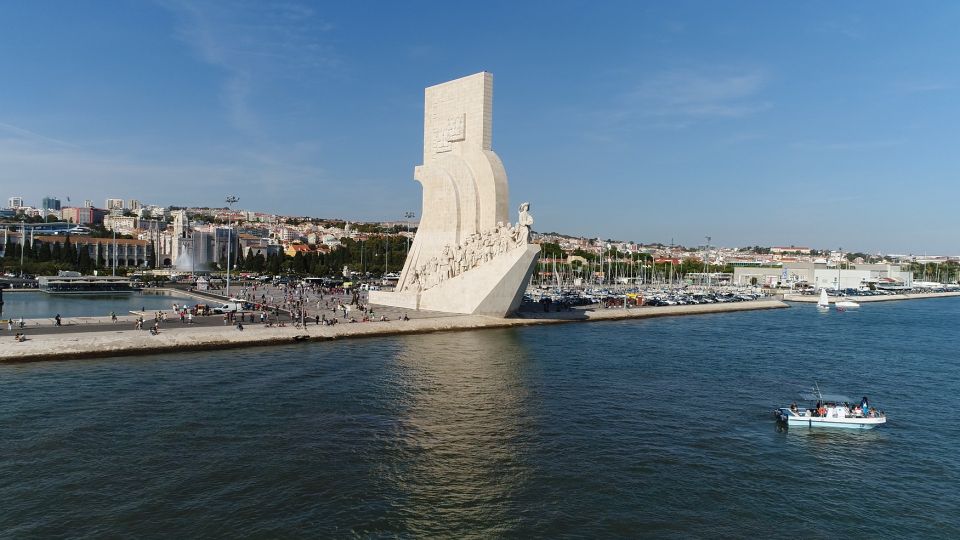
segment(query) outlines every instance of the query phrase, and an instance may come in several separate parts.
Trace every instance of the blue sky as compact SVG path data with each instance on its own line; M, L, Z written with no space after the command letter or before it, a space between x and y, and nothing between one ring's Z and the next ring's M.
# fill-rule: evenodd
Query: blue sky
M47 194L72 199L137 198L153 204L220 205L227 194L239 195L241 207L272 212L353 219L401 219L405 211L420 211L420 186L411 177L421 158L423 87L484 70L495 75L494 146L510 177L511 208L529 199L538 230L608 238L699 244L709 234L719 246L790 244L902 253L960 253L956 205L960 188L960 3L953 2L491 2L463 7L441 2L201 2L120 0L113 2L8 2L0 6L0 198L20 194L36 205Z

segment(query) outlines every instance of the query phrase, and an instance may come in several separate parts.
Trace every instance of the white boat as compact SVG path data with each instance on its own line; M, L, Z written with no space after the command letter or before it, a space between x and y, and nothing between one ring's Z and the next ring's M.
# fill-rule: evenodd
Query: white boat
M870 429L886 423L886 417L883 411L878 411L875 407L871 407L865 396L860 403L845 396L839 395L821 394L816 385L812 393L801 393L800 397L805 406L799 406L795 403L788 407L782 407L775 410L774 414L778 421L782 422L791 427L826 428Z
M829 310L829 301L826 290L825 288L821 288L821 291L819 299L817 303L817 308L824 310Z
M860 304L851 300L839 300L835 302L835 307L839 309L859 308Z

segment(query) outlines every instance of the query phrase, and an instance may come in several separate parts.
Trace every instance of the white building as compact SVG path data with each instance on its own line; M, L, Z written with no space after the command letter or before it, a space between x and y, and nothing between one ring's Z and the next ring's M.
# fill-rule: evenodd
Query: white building
M104 217L104 227L108 230L126 234L129 234L139 227L139 218L131 216L119 216L111 214Z
M287 242L299 239L301 235L299 231L292 228L284 227L277 230L277 237L280 241Z
M323 237L323 244L331 248L337 247L341 245L340 240L332 235L328 234Z
M839 289L858 289L874 287L883 280L893 280L907 287L913 286L912 272L904 271L899 264L851 264L841 268L836 265L813 262L786 262L779 266L760 267L756 266L735 267L733 281L735 285L747 285L755 283L762 286L791 288L801 286L808 286L816 288Z
M10 208L17 209L25 206L23 197L16 196L8 198L8 207Z
M116 198L109 198L105 200L105 209L110 210L118 210L122 211L124 208L124 200Z

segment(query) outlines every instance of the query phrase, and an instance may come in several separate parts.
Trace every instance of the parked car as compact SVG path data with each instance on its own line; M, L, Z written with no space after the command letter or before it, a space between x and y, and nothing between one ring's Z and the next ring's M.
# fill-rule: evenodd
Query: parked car
M226 303L215 306L212 308L212 312L216 314L221 314L242 311L246 308L243 302L229 302L231 303Z

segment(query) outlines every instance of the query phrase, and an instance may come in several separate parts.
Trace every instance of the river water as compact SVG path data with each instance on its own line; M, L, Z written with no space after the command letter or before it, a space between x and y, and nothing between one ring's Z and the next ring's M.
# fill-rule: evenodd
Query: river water
M184 304L193 304L199 302L189 296L167 291L146 291L123 294L95 294L67 295L49 294L37 291L25 292L8 292L4 294L3 318L19 319L21 316L26 319L37 318L51 318L58 313L63 317L98 316L108 317L111 312L115 312L119 315L125 315L134 310L138 311L144 308L148 311L172 309L173 303Z
M960 393L955 322L960 314L960 298L866 304L859 310L821 314L806 304L783 310L352 340L228 351L0 366L0 533L13 537L424 537L671 537L856 538L960 537L960 423L952 417ZM888 425L868 432L778 430L770 412L816 381L826 390L868 397L889 415Z

